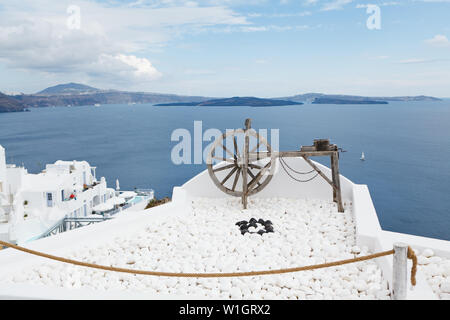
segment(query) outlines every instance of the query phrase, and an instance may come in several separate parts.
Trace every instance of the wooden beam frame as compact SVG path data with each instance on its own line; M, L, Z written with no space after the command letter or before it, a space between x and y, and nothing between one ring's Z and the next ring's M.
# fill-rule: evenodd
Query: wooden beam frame
M259 181L268 169L270 162L255 176L250 172L252 179L249 184L247 176L249 170L248 168L252 166L251 162L268 158L274 159L278 158L293 157L297 158L302 157L328 184L332 187L333 193L333 201L337 203L339 212L344 212L340 182L339 165L339 153L338 148L335 144L330 144L328 139L315 140L313 146L304 146L299 150L295 151L273 152L269 151L255 152L260 144L259 140L256 148L250 150L249 143L249 131L251 128L251 119L246 119L244 131L245 132L244 143L242 154L243 163L241 168L236 167L222 180L222 185L237 171L237 175L235 178L231 192L234 192L237 182L239 174L242 174L243 188L241 198L244 209L247 209L248 197L255 184L259 184ZM308 158L314 156L329 156L331 163L331 172L332 178L331 180ZM239 154L231 154L222 143L222 148L234 158L232 159L221 159L220 160L236 163ZM234 145L237 153L238 151L236 139L234 136ZM212 171L218 171L231 166L229 165L222 168L215 169ZM213 153L213 159L220 159L216 157Z

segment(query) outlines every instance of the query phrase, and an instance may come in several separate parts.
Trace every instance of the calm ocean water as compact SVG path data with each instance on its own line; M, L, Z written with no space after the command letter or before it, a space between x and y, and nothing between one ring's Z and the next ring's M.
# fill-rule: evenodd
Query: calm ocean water
M383 229L393 231L450 240L450 100L442 102L391 103L387 105L313 105L260 108L238 107L154 107L150 105L111 105L98 108L92 106L33 109L30 113L14 113L0 114L0 144L6 148L8 163L23 164L32 173L40 171L46 163L52 163L57 160L86 160L97 167L97 177L105 176L110 187L114 187L116 178L120 179L121 189L154 188L158 197L170 196L173 186L181 185L190 178L205 169L206 165L173 165L170 157L172 148L177 144L170 139L173 129L185 128L193 132L194 120L203 120L203 129L216 128L222 130L242 127L245 118L251 117L255 128L280 128L280 150L296 150L302 145L311 145L314 138L328 138L348 151L341 156L341 173L356 183L368 184ZM362 150L366 157L365 163L359 160ZM328 161L316 159L328 166Z

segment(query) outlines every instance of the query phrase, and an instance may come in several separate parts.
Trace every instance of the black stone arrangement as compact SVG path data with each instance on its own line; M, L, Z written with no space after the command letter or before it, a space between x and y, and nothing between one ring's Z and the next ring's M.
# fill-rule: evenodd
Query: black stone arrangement
M240 230L242 235L244 235L247 233L257 233L261 235L261 236L266 233L273 233L274 231L272 223L270 220L265 220L261 219L257 220L254 218L252 218L248 221L241 221L236 223ZM261 229L257 232L252 232L248 230L251 227L257 228L258 224L264 227L264 229Z

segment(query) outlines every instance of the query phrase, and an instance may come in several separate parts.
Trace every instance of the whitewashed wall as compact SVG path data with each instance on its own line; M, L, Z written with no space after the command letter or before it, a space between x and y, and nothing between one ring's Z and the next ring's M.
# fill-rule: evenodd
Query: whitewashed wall
M119 218L67 232L53 237L40 240L30 243L27 247L61 256L75 248L85 245L99 245L109 241L118 234L129 233L139 229L144 222L170 218L170 216L188 215L192 213L191 203L193 197L227 197L224 193L217 189L210 179L206 170L179 187L174 187L172 202L149 210L127 214ZM390 233L382 230L367 186L354 184L349 180L341 176L341 183L344 201L351 201L353 205L353 214L356 222L357 242L360 246L366 245L373 251L377 252L392 249L394 242L404 242L418 248L424 247L433 249L438 254L450 257L450 242L401 234ZM331 187L320 177L309 183L298 183L291 180L281 169L276 174L270 184L260 193L254 196L259 198L270 197L292 197L332 199ZM76 299L90 298L83 290L50 290L46 287L29 286L21 284L0 288L0 298L22 297L35 298ZM8 249L0 253L0 275L5 275L31 264L44 261L44 259ZM432 299L436 298L420 272L417 277L418 285L414 290L409 290L408 297L412 299ZM390 282L392 278L392 257L383 257L375 260L382 269L384 277ZM308 171L309 167L302 158L290 159L288 164L299 170ZM99 292L95 295L96 299L127 299L130 297L119 293L104 294ZM330 169L316 163L318 167L330 177ZM161 298L142 295L133 297L145 299ZM196 297L169 297L175 299Z

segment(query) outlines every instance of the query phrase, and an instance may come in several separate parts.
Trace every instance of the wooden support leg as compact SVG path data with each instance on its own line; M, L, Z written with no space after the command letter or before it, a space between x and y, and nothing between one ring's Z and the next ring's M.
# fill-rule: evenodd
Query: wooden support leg
M333 182L335 187L334 189L336 194L336 198L338 206L338 211L340 212L344 212L344 208L342 200L341 190L340 183L339 162L338 157L339 159L339 155L337 151L332 154L331 158L332 164L332 168Z
M245 137L243 153L243 162L242 169L243 187L242 200L243 208L247 209L248 186L247 175L248 166L249 160L249 138L248 131L251 127L251 119L246 119L245 124Z
M336 202L337 202L336 186L336 182L335 167L333 163L333 156L330 156L331 167L332 173L333 193L333 201Z

